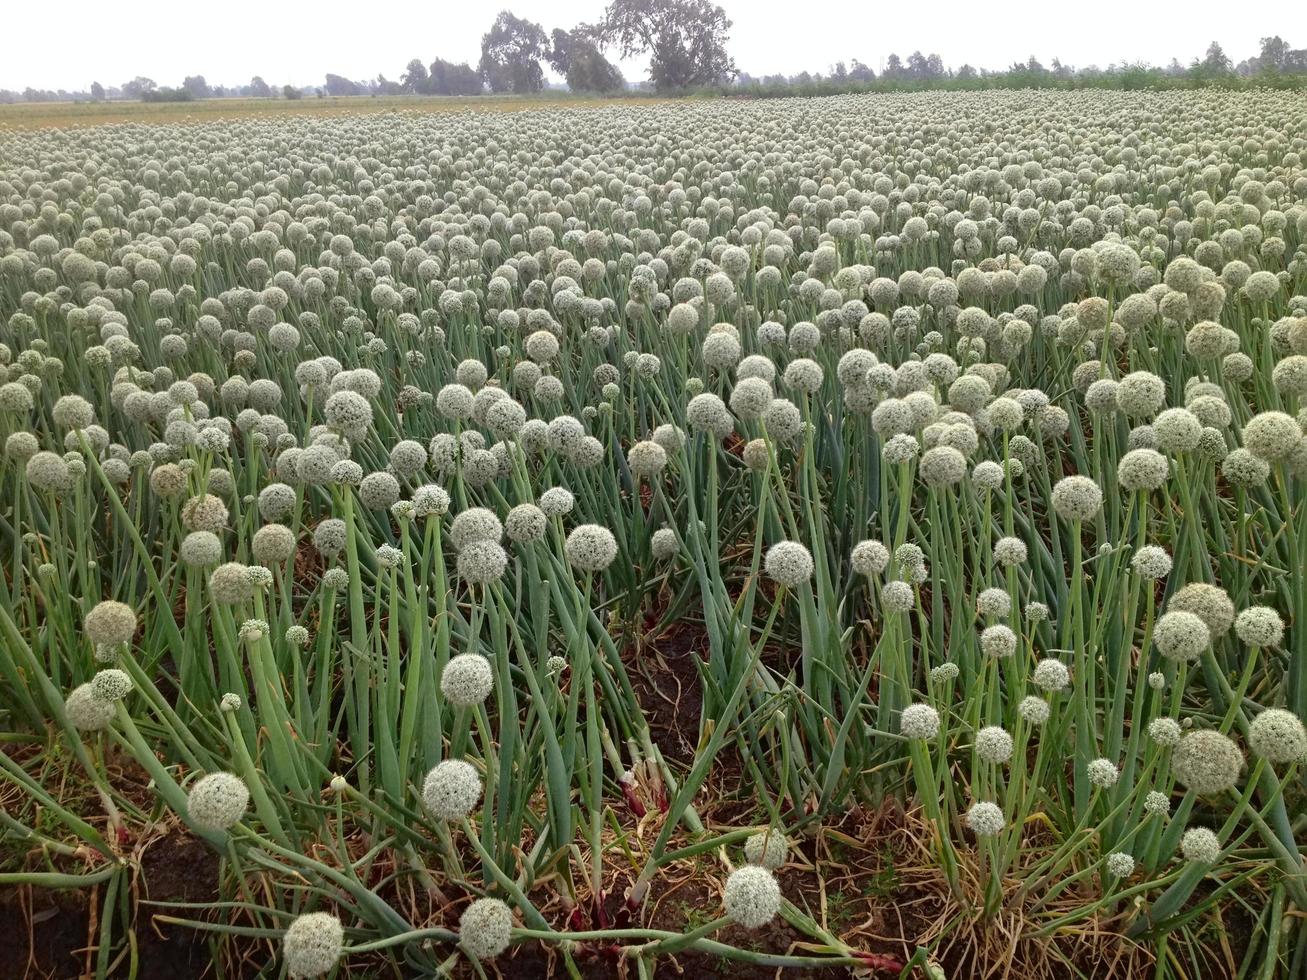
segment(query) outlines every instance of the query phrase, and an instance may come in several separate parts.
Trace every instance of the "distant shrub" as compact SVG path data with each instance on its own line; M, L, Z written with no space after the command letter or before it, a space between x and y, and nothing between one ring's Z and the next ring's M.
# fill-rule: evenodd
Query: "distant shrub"
M179 102L194 101L194 96L192 92L183 88L163 87L142 93L141 100L148 103Z

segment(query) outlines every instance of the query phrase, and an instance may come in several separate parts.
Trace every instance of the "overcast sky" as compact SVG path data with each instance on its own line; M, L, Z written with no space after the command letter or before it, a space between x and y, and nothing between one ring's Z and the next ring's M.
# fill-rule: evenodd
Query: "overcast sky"
M389 2L232 0L210 3L138 0L122 6L98 0L62 0L54 4L4 0L0 21L8 43L0 65L0 88L87 89L93 80L110 87L142 74L162 85L176 85L188 74L203 74L211 84L244 84L257 73L271 84L320 85L327 71L362 80L383 73L393 81L410 58L478 61L480 37L505 3L474 0L393 0ZM1140 60L1165 64L1173 55L1186 64L1216 38L1235 62L1256 54L1260 35L1279 33L1293 46L1307 46L1307 17L1299 0L1259 0L1235 17L1226 1L1198 0L1184 4L1113 0L1052 8L939 0L924 5L888 5L855 0L796 3L777 0L719 0L734 22L729 47L740 69L754 75L826 71L834 61L858 58L878 71L891 51L905 57L915 49L940 54L946 64L998 68L1034 55L1046 64L1055 56L1073 66ZM550 29L599 19L605 0L512 0L509 9ZM644 79L643 62L621 63L628 80Z

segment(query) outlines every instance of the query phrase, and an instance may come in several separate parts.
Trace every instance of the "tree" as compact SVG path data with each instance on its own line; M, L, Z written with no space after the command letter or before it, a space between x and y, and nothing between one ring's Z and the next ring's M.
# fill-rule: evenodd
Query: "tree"
M181 88L190 93L191 97L196 99L209 97L210 93L210 89L204 76L202 75L185 76Z
M193 100L192 92L182 87L172 88L164 86L156 88L143 92L141 97L144 102L184 102Z
M882 73L882 77L888 79L899 79L905 76L905 70L902 61L896 53L891 53L888 57L884 69Z
M1203 74L1212 75L1227 74L1231 71L1232 65L1230 60L1217 41L1213 41L1207 49L1204 58L1197 66Z
M548 36L540 25L515 16L510 11L502 10L488 32L483 35L479 70L493 93L511 92L519 94L538 92L543 88L544 76L542 64L548 49Z
M122 93L125 98L139 99L149 92L153 91L157 86L153 80L143 76L138 76L122 85Z
M725 83L737 76L737 69L726 48L732 23L721 7L708 0L612 0L595 32L601 44L616 44L623 58L647 53L650 57L650 78L656 90L664 92Z
M611 92L625 88L625 81L619 69L608 61L586 31L578 28L568 32L556 28L552 33L552 41L548 54L549 63L565 80L569 89L575 92Z
M1257 59L1259 71L1283 71L1286 66L1286 61L1290 50L1288 44L1279 35L1266 37L1260 39L1260 52Z
M282 91L283 97L289 100L298 100L302 98L303 94L300 89L290 84L284 84Z
M976 69L968 63L965 63L958 68L956 75L956 79L960 81L974 81L978 76Z
M327 95L336 96L350 96L362 94L362 90L358 83L339 75L327 73L325 77L325 87Z
M428 89L432 94L443 95L481 95L484 89L481 75L467 63L453 63L437 58L430 65Z
M849 80L856 82L872 82L875 78L875 73L871 68L855 57L851 62L851 66L849 70Z
M251 80L249 85L250 95L259 98L269 98L273 96L272 89L264 79L260 76L256 75Z
M404 91L412 93L422 93L428 91L429 75L427 68L420 59L414 58L407 65L400 77L400 84Z
M926 56L918 49L910 55L904 70L907 76L914 79L929 81L943 78L946 73L941 57L937 54Z
M105 88L97 81L91 83L90 90L91 98L97 101L103 101L105 98Z

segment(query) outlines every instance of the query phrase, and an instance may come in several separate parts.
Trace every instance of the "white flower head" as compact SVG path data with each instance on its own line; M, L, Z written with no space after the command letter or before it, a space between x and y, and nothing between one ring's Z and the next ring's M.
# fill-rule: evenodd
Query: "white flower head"
M725 888L723 902L726 915L747 929L758 929L772 921L780 909L781 899L780 887L772 873L764 867L757 865L749 865L737 869L729 876Z

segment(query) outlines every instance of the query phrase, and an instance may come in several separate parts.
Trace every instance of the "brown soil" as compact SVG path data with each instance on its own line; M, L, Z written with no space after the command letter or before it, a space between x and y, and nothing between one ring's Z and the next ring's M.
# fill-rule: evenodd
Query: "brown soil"
M195 838L178 834L160 839L145 850L141 860L141 896L152 902L182 902L193 903L213 901L219 897L219 857L205 843ZM152 920L153 914L168 911L147 906L141 909L139 935L146 939L141 956L141 976L201 977L210 966L212 958L204 934L184 927L160 924ZM175 914L199 919L198 910L186 910Z
M7 939L0 943L0 976L8 980L74 980L96 976L99 915L104 915L102 889L58 891L23 887L0 890L0 933ZM180 833L151 841L140 856L137 898L161 902L202 902L218 900L218 857L202 841ZM213 975L213 958L204 933L180 927L157 925L152 916L165 910L137 904L135 932L138 977L189 980ZM126 956L111 977L128 975ZM92 919L93 902L97 919Z
M707 635L701 626L679 625L657 638L656 646L648 646L635 657L624 657L654 741L670 765L687 766L692 763L699 736L699 724L703 700L695 658L706 659L708 655Z
M122 910L131 909L138 977L184 980L214 975L208 936L195 930L155 924L153 916L170 911L141 902L208 902L217 900L219 857L207 845L172 824L144 826L128 819L117 842L121 854L135 870L128 895L119 894L119 912L112 930L116 956L124 951ZM25 887L0 887L0 980L72 980L96 976L99 939L106 895L104 885L95 888L58 890ZM86 816L108 839L112 836L95 792L75 761L62 753L34 743L7 747L9 757L22 765L72 811ZM105 755L105 772L117 796L148 815L157 804L148 775L135 761L114 749ZM37 856L6 840L0 851L5 870L46 870ZM52 857L58 871L86 874L103 859L92 853L88 858ZM25 799L11 785L9 794L0 794L0 803L21 819L33 821ZM128 976L130 956L123 955L109 977ZM197 909L181 912L183 917L202 918ZM51 736L56 748L61 736Z
M87 893L72 891L57 892L24 888L8 888L0 891L0 931L6 938L0 945L0 977L63 980L89 975L87 954L89 918Z

